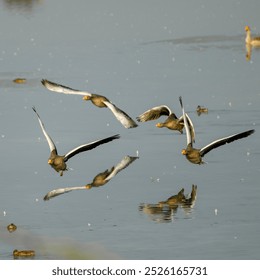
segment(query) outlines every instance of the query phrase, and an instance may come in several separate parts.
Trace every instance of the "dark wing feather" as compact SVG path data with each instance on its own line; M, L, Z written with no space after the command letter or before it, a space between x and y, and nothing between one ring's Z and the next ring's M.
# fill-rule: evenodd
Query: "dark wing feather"
M66 162L69 159L75 155L79 153L93 149L98 146L120 138L120 135L116 134L118 135L111 136L100 140L97 140L93 142L81 145L67 153L64 157L64 161Z
M219 139L214 141L201 149L200 150L200 154L202 157L213 149L214 149L220 146L224 145L228 143L230 143L236 140L247 137L255 132L255 130L250 130L243 132Z

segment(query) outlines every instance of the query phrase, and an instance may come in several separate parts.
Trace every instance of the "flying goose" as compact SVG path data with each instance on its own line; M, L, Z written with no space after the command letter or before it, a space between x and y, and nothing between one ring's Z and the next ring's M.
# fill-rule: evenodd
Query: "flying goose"
M183 117L177 118L177 117L171 110L168 106L164 105L160 105L152 108L146 111L137 117L137 121L140 122L144 122L158 119L159 118L164 115L168 116L168 117L164 122L155 124L157 125L155 126L159 128L165 127L172 130L176 130L180 132L181 133L183 133L184 124ZM193 140L195 140L195 132L193 128L193 124L189 116L186 114L187 121L192 133Z
M202 159L204 155L211 151L211 150L223 145L227 143L230 143L236 140L247 137L255 132L253 131L255 130L250 130L240 133L218 139L212 142L204 147L200 149L197 149L193 148L191 136L188 125L182 101L181 97L179 98L183 114L187 138L187 148L182 150L182 154L186 156L187 159L191 162L195 164L200 164L204 163Z
M83 100L89 100L96 106L100 108L104 108L105 107L109 108L120 123L126 128L133 128L138 126L132 119L129 115L120 109L114 104L108 100L105 96L100 95L91 93L86 91L82 91L70 88L69 87L58 84L45 79L42 79L41 83L49 90L52 91L66 94L70 94L83 95Z
M53 141L46 131L44 125L41 120L39 115L36 110L34 106L32 109L36 114L41 127L43 133L48 143L51 152L50 156L48 160L48 164L58 172L59 172L61 177L63 175L63 171L67 170L67 167L66 162L72 157L79 153L93 149L98 146L114 140L120 138L120 136L118 135L111 136L103 139L94 141L90 143L84 144L77 147L62 156L58 155L57 149Z

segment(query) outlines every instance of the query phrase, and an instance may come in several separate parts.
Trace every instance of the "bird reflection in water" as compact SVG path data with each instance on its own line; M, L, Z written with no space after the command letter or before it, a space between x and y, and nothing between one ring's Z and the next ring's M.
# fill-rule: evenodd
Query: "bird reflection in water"
M190 194L186 195L184 193L184 188L181 189L177 194L170 197L166 200L165 201L161 201L155 204L146 204L142 203L139 207L139 211L144 213L146 214L154 221L162 223L165 222L169 222L173 221L177 213L178 208L180 207L184 210L186 215L189 215L192 211L190 210L194 207L197 195L197 185L192 185L192 189Z
M252 48L255 48L259 49L260 47L260 37L251 37L251 30L249 26L245 26L246 37L245 38L246 56L246 60L249 61L251 60Z
M96 175L92 181L92 182L84 186L72 187L61 188L53 190L47 193L44 198L45 201L68 192L75 190L83 190L90 189L93 187L98 187L102 186L106 184L122 170L129 166L134 161L140 157L134 156L129 156L127 155L116 165L111 168L104 171Z
M251 61L253 49L252 45L248 44L245 44L246 53L246 57L245 55L247 61ZM254 51L258 52L258 54L260 50L260 46L256 47L254 47Z
M3 1L5 5L8 9L15 9L24 11L29 12L31 12L35 4L40 4L41 2L41 0L5 0Z

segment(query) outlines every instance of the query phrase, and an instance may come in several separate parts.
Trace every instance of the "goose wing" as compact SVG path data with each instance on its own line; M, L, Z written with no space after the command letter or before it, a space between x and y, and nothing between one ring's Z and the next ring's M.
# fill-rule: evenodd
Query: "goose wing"
M74 94L78 95L91 96L92 94L88 92L84 91L82 91L70 88L69 87L58 84L45 79L42 79L41 83L49 90L52 91L67 94Z
M106 179L106 181L108 181L114 177L118 173L122 170L126 168L134 161L140 157L126 156L113 168L112 167L112 171Z
M191 137L191 140L194 144L195 142L195 131L193 123L191 119L187 113L185 113L187 122ZM179 120L184 122L183 114L179 119Z
M86 186L82 186L78 187L70 187L55 189L49 192L45 195L43 199L46 201L57 196L61 195L65 193L67 193L74 190L81 190L85 189L86 191Z
M126 113L120 109L115 105L112 103L108 101L103 101L104 104L109 108L120 123L126 128L133 128L138 126L130 116Z
M192 145L192 136L191 132L187 119L187 115L184 110L184 107L182 101L182 97L179 97L179 99L182 110L183 115L182 116L184 123L184 125L186 133L187 142L187 146L190 145ZM193 130L194 130L194 126L193 126L192 122L191 122Z
M229 136L219 139L216 140L211 143L200 149L200 155L203 156L209 152L213 149L217 148L218 147L226 144L229 143L234 142L232 141L238 140L242 138L248 137L249 135L253 134L255 130L250 130L240 133Z
M93 141L93 142L81 145L70 151L64 156L64 160L65 162L69 159L75 155L79 153L93 149L98 146L120 138L120 135L116 134L118 135L111 136L100 140Z
M140 122L144 122L158 119L160 117L163 115L167 115L168 116L172 114L172 113L169 107L165 105L161 105L152 108L146 111L137 117L137 121Z
M55 145L53 141L49 135L47 133L45 129L44 125L41 120L39 114L37 112L35 107L32 107L33 110L36 114L38 118L38 120L39 122L44 135L47 141L51 152L54 151L55 151L56 154L57 152L57 150Z

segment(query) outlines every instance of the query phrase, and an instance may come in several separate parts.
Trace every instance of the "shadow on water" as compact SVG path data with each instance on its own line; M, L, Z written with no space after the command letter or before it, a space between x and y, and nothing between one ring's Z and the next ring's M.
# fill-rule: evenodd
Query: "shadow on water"
M149 216L151 220L156 222L161 223L173 222L177 217L177 211L180 207L184 210L186 219L191 217L193 206L194 208L197 196L197 185L192 185L192 190L190 194L184 196L184 187L179 191L177 195L174 195L163 201L153 204L149 204L141 203L139 207L139 211L144 213Z
M5 0L3 1L4 5L7 9L14 10L22 11L31 12L34 6L41 3L43 1L41 0Z
M100 173L95 176L91 183L87 184L83 186L69 187L55 189L47 193L44 197L45 201L60 195L76 190L83 190L90 189L94 187L96 188L102 186L106 184L121 171L126 168L133 162L137 159L139 158L135 156L125 156L120 162L109 169L107 169L103 172Z

